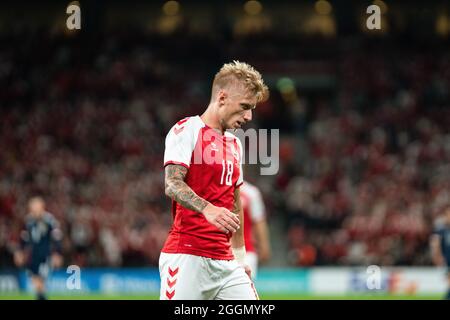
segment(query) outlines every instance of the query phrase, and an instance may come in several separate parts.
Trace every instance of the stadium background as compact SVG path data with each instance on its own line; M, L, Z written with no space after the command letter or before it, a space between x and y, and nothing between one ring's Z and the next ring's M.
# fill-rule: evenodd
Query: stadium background
M442 207L450 202L450 117L449 4L444 1L308 1L130 1L81 2L82 28L78 31L66 30L66 2L3 2L0 11L0 149L0 298L28 298L30 289L23 272L14 267L12 256L26 212L26 200L37 192L45 196L49 210L62 222L65 265L77 265L81 267L83 290L67 291L65 269L59 270L49 281L56 298L154 298L158 288L157 260L171 222L170 202L164 194L162 162L164 135L179 118L202 112L208 102L212 77L223 63L236 59L248 62L261 71L272 92L269 101L257 107L251 128L280 129L280 170L277 176L258 176L258 166L247 166L246 178L260 187L267 205L273 256L267 265L263 266L256 283L262 298L439 298L445 289L444 271L432 266L427 241ZM375 2L382 10L382 30L366 30L367 7ZM367 290L367 266L374 264L383 267L381 290Z

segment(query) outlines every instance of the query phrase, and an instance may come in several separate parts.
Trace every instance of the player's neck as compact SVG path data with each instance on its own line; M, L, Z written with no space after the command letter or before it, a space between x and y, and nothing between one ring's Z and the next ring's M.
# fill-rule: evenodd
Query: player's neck
M222 127L220 123L220 121L216 113L212 112L212 108L210 105L205 112L200 116L201 120L209 127L216 130L222 134L224 134L224 130L225 131Z

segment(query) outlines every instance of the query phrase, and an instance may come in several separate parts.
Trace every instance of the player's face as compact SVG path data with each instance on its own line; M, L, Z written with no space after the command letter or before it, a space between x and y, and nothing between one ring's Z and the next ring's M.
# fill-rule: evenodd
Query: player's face
M246 123L252 120L252 112L256 105L257 101L257 97L244 88L242 87L238 87L233 90L227 90L221 98L222 104L220 110L220 121L221 125L224 130L229 129L237 129L242 127Z
M30 201L29 206L29 210L32 215L37 218L41 217L43 215L45 208L44 202L42 200L38 199L34 199Z

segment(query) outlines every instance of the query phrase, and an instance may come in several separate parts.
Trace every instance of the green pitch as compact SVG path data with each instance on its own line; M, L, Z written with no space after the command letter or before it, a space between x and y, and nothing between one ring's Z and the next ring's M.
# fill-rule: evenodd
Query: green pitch
M400 295L378 294L363 294L341 295L315 295L307 294L291 295L293 294L267 295L261 294L260 297L263 300L441 300L443 295ZM85 294L81 295L49 295L49 300L157 300L159 297L155 295L112 295L90 294ZM4 295L0 293L0 300L31 300L35 298L32 294L18 294Z

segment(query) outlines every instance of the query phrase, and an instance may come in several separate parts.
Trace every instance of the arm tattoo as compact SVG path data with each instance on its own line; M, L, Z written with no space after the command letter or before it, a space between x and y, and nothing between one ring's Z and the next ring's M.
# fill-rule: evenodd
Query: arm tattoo
M188 209L201 213L206 206L207 206L209 202L200 197L186 184L184 180L187 173L188 169L183 166L179 165L167 165L165 171L165 190L166 194L179 204Z

